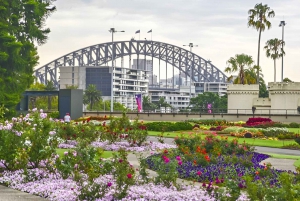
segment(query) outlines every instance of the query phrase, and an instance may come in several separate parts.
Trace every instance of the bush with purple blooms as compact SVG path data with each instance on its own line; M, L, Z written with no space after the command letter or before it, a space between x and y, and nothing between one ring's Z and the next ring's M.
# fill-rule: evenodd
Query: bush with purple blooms
M277 187L287 185L299 185L293 189L297 189L300 185L296 182L298 180L294 173L289 172L289 175L294 179L285 184L283 180L280 180L281 176L284 171L273 169L269 164L261 165L260 162L270 157L269 155L253 152L253 149L246 144L238 144L236 140L230 142L225 139L220 140L213 136L208 136L204 139L202 139L198 136L194 136L190 138L179 138L175 140L178 147L174 152L175 157L169 157L168 163L177 162L180 157L180 165L177 166L178 176L179 178L186 179L203 183L203 187L205 187L207 191L213 191L215 192L214 196L219 199L226 192L220 193L225 188L219 188L222 190L218 190L211 188L215 185L225 187L226 191L231 195L232 200L236 200L240 195L242 189L247 191L247 186L245 177L251 177L253 182L261 182L265 188L272 187ZM151 156L146 159L149 168L156 171L163 168L162 166L165 165L164 171L168 173L168 167L165 162L159 159L164 158L164 152ZM300 193L296 193L295 197L300 198ZM253 188L249 188L249 194L250 192Z

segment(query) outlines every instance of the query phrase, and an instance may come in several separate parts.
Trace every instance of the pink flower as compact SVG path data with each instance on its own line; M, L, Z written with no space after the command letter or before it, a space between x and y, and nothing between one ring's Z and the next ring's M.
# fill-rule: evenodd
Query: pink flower
M67 154L68 156L68 152L64 152L65 157Z
M170 159L166 157L164 157L164 161L165 163L169 163L170 161Z
M200 172L199 170L197 173L198 176L201 176L202 174L201 170Z
M180 161L179 160L178 165L182 165L182 161Z
M74 169L77 169L78 168L78 164L75 164L74 167Z
M107 187L109 187L113 185L111 184L113 183L109 182L107 183Z
M176 160L178 161L182 161L181 160L180 156L176 156Z
M127 174L127 178L130 179L132 178L132 174L128 173L130 174Z

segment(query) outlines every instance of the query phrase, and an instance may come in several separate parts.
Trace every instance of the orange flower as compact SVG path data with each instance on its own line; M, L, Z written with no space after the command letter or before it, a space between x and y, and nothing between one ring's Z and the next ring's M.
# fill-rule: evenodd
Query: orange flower
M209 156L207 155L205 155L205 160L209 162L210 160Z
M265 167L264 166L264 170L267 170L269 168Z
M197 164L196 160L193 161L194 165L198 165Z
M257 171L254 173L257 175L260 173Z

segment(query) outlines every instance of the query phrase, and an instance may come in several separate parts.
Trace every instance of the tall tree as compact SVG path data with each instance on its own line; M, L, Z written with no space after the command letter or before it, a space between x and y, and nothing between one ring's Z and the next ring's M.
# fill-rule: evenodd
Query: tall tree
M257 4L256 4L254 8L249 10L248 13L249 14L248 21L248 27L252 27L256 29L259 32L258 47L257 66L260 66L260 46L261 36L261 32L265 30L266 28L269 29L271 28L271 23L268 19L273 17L275 16L275 12L271 9L269 8L267 4L264 5L261 3ZM259 71L257 71L257 83L259 83Z
M172 108L172 106L168 103L166 102L165 97L160 97L159 101L156 103L154 103L158 106L156 107L168 107Z
M97 90L96 85L90 84L84 92L84 101L83 99L84 104L90 104L90 108L92 111L93 107L94 103L95 103L101 100L101 92Z
M0 106L2 103L5 107L13 109L17 105L21 98L22 93L34 82L33 69L38 64L38 57L36 44L40 45L46 42L50 29L44 28L46 18L49 17L53 10L48 9L53 0L41 1L43 0L1 0L0 3Z
M201 111L202 113L208 112L208 104L212 104L211 105L212 110L217 109L227 109L227 96L222 96L221 98L218 94L211 92L205 92L202 94L198 94L198 96L193 98L191 98L190 105L192 111L197 112Z
M157 108L157 106L153 103L151 102L149 96L143 96L143 102L142 100L143 106L143 110L145 111L149 110L153 110Z
M248 55L244 54L238 54L234 56L236 57L231 57L227 62L228 67L226 67L225 72L230 73L238 71L237 84L247 84L247 80L245 74L245 70L252 67L253 61L252 57ZM229 77L232 78L232 77L233 76Z
M274 82L276 82L276 59L278 59L282 57L285 53L283 49L285 42L279 39L275 38L276 39L271 39L267 41L265 46L264 48L266 51L266 56L272 58L274 61Z

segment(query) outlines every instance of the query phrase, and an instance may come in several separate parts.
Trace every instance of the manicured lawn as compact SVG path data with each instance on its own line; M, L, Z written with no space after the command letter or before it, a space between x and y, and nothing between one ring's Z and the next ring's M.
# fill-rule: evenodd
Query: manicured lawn
M300 128L288 128L288 129L290 132L299 133L300 135Z
M105 158L109 158L113 156L112 153L114 153L114 151L104 151L102 157ZM57 154L59 154L61 158L64 154L64 152L65 152L69 150L72 150L70 149L56 149Z
M285 145L294 144L298 144L293 140L276 140L278 141L272 140L267 140L251 138L239 138L238 141L239 143L243 143L244 141L249 144L254 146L258 146L269 147L279 148ZM188 135L188 133L194 132L192 131L188 131L180 132L182 131L177 131L175 132L166 132L164 133L164 137L173 138L181 135L181 133ZM148 131L150 137L151 136L159 136L161 133L162 132L152 131ZM236 137L228 136L228 139L231 140L235 138ZM207 135L204 134L200 134L203 138Z

